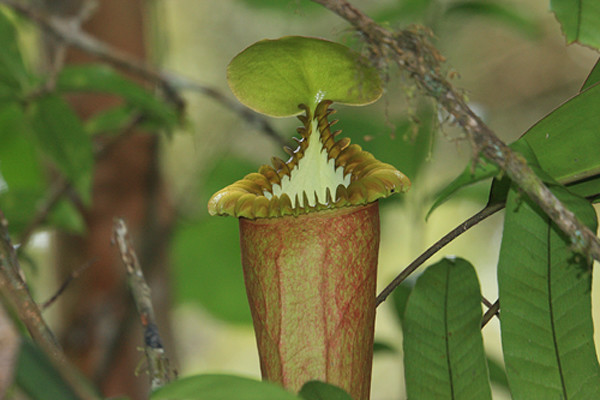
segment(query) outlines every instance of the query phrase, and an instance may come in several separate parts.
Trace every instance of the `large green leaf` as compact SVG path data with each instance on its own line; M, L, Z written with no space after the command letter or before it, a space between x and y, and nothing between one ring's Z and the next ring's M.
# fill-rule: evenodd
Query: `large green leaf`
M40 350L27 340L23 339L20 348L15 376L18 387L26 393L31 400L79 400L79 397L75 395L68 385L64 381L42 351Z
M133 81L124 77L108 66L100 64L89 64L87 65L74 65L65 67L59 74L56 85L58 90L69 92L100 92L114 94L120 96L132 107L131 116L137 111L143 113L146 118L160 123L165 128L172 128L178 123L178 117L172 106L160 99L154 94Z
M600 148L600 96L600 85L594 85L571 99L542 119L527 131L520 140L526 140L530 145L543 169L556 180L565 184L574 182L600 174L600 158L597 153Z
M550 5L552 10L561 24L563 32L566 38L568 43L577 42L600 50L600 3L596 0L551 0Z
M407 396L410 399L491 399L491 392L480 327L482 314L480 289L476 273L471 264L462 259L446 259L428 268L419 278L409 297L404 318L404 360Z
M537 173L544 171L554 180L570 186L570 190L581 196L593 198L600 196L600 159L598 152L600 145L600 84L596 84L600 78L600 68L597 64L583 86L584 90L532 126L522 137L511 145L512 149L523 153L529 164L535 168ZM501 170L492 163L480 164L473 170L470 163L462 173L439 193L428 214L429 215L457 191L465 187L497 175Z
M25 115L21 106L16 103L6 103L0 110L0 172L9 189L37 189L43 187L44 175L38 159L36 149L30 139L31 133Z
M425 217L428 218L434 210L440 206L458 191L463 188L493 177L499 174L500 170L496 165L485 160L480 160L473 169L471 161L462 172L449 184L437 194L436 199Z
M120 134L131 125L133 118L137 118L139 114L139 108L130 104L123 104L98 112L86 120L84 124L85 131L88 135L93 136L100 134L107 135L111 134L116 135ZM146 114L139 121L136 125L142 130L148 132L155 132L171 128L170 122L166 122L152 117Z
M392 304L394 308L394 312L401 327L403 326L406 309L406 305L413 288L413 284L411 282L404 280L399 286L395 288L391 295Z
M90 138L86 135L80 119L63 99L55 94L37 98L30 106L28 114L37 144L38 149L51 159L72 184L86 202L90 200L91 177L94 160Z
M276 384L268 382L264 382L242 377L227 375L198 375L180 379L169 384L152 393L150 400L301 400L301 398L292 393L287 391L280 386Z
M593 338L593 324L591 314L591 266L584 258L571 253L570 242L551 222L547 216L527 199L523 199L514 188L508 194L503 237L499 258L498 275L502 339L506 370L512 394L517 399L600 399L600 370L596 356ZM592 229L596 231L596 218L593 208L588 202L569 193L563 187L555 187L554 191L561 201Z
M305 400L352 400L349 394L339 387L324 382L316 381L309 381L303 385L299 393L300 397Z
M315 38L295 36L288 36L274 40L263 40L253 44L237 55L230 63L227 70L228 83L233 92L240 101L251 109L268 115L281 117L301 114L298 104L304 104L314 110L314 106L322 100L326 99L345 104L358 105L372 103L381 96L382 89L378 71L369 65L369 61L347 47L337 43Z
M509 390L508 382L505 370L503 365L493 359L488 356L487 362L490 380L493 383L508 390Z
M27 226L35 212L39 201L46 189L45 179L35 146L30 139L31 135L27 121L21 106L16 103L5 103L4 107L0 107L0 207L10 222L9 228L13 234L18 233Z

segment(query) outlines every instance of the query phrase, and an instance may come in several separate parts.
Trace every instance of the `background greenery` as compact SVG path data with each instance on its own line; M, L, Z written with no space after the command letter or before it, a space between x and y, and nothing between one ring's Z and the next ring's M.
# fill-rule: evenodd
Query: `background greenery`
M43 147L45 156L67 177L84 201L88 200L92 162L91 136L122 125L133 110L146 116L147 127L173 132L163 136L163 169L178 216L171 247L174 305L172 319L180 375L220 372L260 376L239 260L237 221L232 218L208 218L205 204L212 193L263 164L273 155L284 156L279 144L220 104L183 84L187 104L184 127L178 127L175 110L106 67L65 68L57 78L57 93L38 97L24 108L21 100L40 84L30 52L20 62L17 43L32 47L26 24L9 13L0 13L2 42L11 44L1 55L1 66L0 109L0 172L9 189L0 193L0 204L15 234L24 228L41 195L48 189L44 164L39 161L37 149ZM599 53L579 45L565 46L565 36L546 2L393 0L354 3L386 27L403 28L410 23L423 23L431 29L450 70L457 71L453 84L464 89L470 103L487 124L507 143L517 139L541 118L579 92ZM391 66L383 100L362 109L337 108L338 129L385 162L392 163L414 182L410 192L382 203L382 237L379 280L381 289L405 266L433 242L486 204L490 179L461 190L424 219L440 191L465 170L472 155L469 143L434 104L421 98L409 78ZM173 2L154 0L152 4L153 40L149 44L157 64L230 95L224 74L228 63L239 51L258 40L289 35L321 36L363 51L363 46L342 20L309 0L199 2L187 0ZM379 308L376 333L378 344L373 373L373 400L404 399L403 343L398 314L410 321L417 309L408 307L404 317L402 296L414 283L420 270L404 288ZM460 272L471 278L476 269L481 288L472 281L470 287L492 300L498 297L497 264L507 262L500 247L501 233L519 231L497 215L445 248L443 255L459 254ZM85 121L79 121L59 95L71 91L112 91L125 99L123 105ZM591 116L578 126L591 150L597 145L598 85L566 105L561 118L568 120L573 113ZM501 340L497 319L483 329L483 340L488 357L494 399L509 398L502 369ZM49 227L77 232L84 228L79 215L69 202L61 202L51 214ZM551 2L558 16L565 14L563 28L569 41L574 39L569 8L555 1ZM545 136L548 126L565 125L558 120L536 125L530 133L532 147ZM299 122L271 119L270 123L289 140ZM598 34L581 25L579 40L598 47ZM543 169L554 166L552 146L536 156ZM558 181L580 176L580 171L551 171ZM589 158L583 171L598 174L597 158ZM43 264L46 259L47 244L34 251ZM591 358L580 368L592 372L598 362ZM43 293L47 278L39 276L38 293ZM592 288L593 304L599 304L597 288ZM9 27L15 24L25 29L18 35ZM56 114L63 115L60 126L54 124ZM600 314L595 306L596 333ZM568 142L557 140L558 151ZM481 176L495 176L493 168ZM508 201L518 202L512 191ZM514 239L522 244L531 238ZM564 290L586 290L569 286Z

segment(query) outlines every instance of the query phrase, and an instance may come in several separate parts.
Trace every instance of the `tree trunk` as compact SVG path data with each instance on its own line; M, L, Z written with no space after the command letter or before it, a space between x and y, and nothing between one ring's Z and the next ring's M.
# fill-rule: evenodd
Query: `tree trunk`
M167 314L168 306L168 276L166 268L167 235L170 229L172 214L158 168L158 136L136 131L126 136L98 159L95 167L91 206L82 210L87 229L83 236L57 234L57 261L59 276L63 277L80 266L91 262L91 266L75 281L61 302L61 323L63 331L59 332L61 341L69 358L100 387L105 396L126 395L134 399L147 399L149 386L142 361L143 355L138 349L142 344L143 337L131 298L126 288L124 268L119 258L117 249L111 245L113 218L124 217L134 241L143 267L152 289L161 334L168 350L169 346ZM84 29L99 39L108 43L141 59L145 58L144 27L144 9L142 0L103 0L90 20L84 23ZM103 109L118 104L118 99L104 95L79 95L70 97L71 103L80 116L84 119ZM84 0L51 0L45 4L50 12L71 15L77 13ZM68 50L66 63L96 62L84 53Z

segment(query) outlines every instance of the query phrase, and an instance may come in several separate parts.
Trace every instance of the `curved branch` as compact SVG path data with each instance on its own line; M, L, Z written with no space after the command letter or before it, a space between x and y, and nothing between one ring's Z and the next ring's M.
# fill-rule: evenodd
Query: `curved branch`
M0 211L0 293L26 327L32 338L48 357L59 374L70 386L80 399L87 400L98 400L99 396L86 384L68 362L65 355L52 332L41 314L40 308L33 299L26 283L21 276L19 262L8 232L8 224L1 209Z
M465 221L447 234L431 246L424 252L407 266L394 280L383 289L376 299L376 306L382 303L392 292L398 286L413 272L421 265L450 242L480 222L504 208L504 203L495 203L489 205Z
M155 390L173 380L175 374L171 367L160 337L152 303L151 292L145 278L136 253L133 248L126 224L122 219L115 219L113 229L113 240L118 246L122 262L126 268L128 282L138 313L141 323L144 329L144 349L147 361L152 390Z
M452 86L440 71L443 58L429 41L427 31L416 29L408 29L398 32L392 32L380 26L369 17L345 0L313 0L334 12L352 24L360 33L369 46L373 58L380 64L392 60L409 73L414 82L431 97L435 98L463 129L470 141L475 155L481 154L499 166L518 187L524 193L534 201L571 240L574 250L600 261L600 241L593 232L580 222L574 214L564 206L534 173L520 154L513 151L495 135L493 131L468 107L462 94Z

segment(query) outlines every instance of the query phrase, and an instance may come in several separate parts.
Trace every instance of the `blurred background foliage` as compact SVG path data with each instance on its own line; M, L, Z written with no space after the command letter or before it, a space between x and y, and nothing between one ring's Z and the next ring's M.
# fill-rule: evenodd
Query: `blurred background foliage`
M257 374L250 337L249 319L239 262L237 222L230 218L208 218L205 209L206 199L217 189L268 162L272 154L284 158L284 153L262 133L238 119L228 111L201 96L189 95L193 135L178 135L167 144L166 169L175 178L174 196L182 206L182 218L173 245L176 295L182 303L175 316L187 338L192 330L215 331L203 345L193 340L181 358L181 366L195 372L213 369ZM508 142L515 140L535 122L578 91L595 62L597 54L580 46L566 46L559 27L546 2L405 0L401 1L353 2L384 26L400 29L419 22L431 29L435 43L447 59L446 65L455 85L464 89L472 107L501 138ZM438 191L462 171L472 155L469 146L460 133L430 101L422 98L402 72L393 67L384 71L387 81L385 97L372 106L350 109L339 106L334 118L339 120L336 128L382 160L393 164L414 181L409 194L393 197L382 203L382 240L380 256L380 289L421 251L485 204L489 182L468 188L433 213L426 223L424 217ZM168 33L159 52L166 67L227 90L224 72L229 60L242 49L260 39L292 35L320 36L364 50L344 21L309 1L245 1L205 4L156 2L160 31ZM382 400L403 398L401 341L393 307L387 301L378 312L376 339L383 350L375 355L373 398ZM457 254L470 260L478 270L484 296L494 299L497 294L495 274L502 218L498 215L452 243L443 254ZM490 357L496 399L508 395L502 377L498 321L493 321L484 330L485 344ZM300 123L291 119L269 120L288 139ZM241 346L232 346L237 339Z
M216 190L267 162L273 154L283 157L283 152L268 138L210 100L191 94L189 98L194 135L178 135L167 144L166 169L175 178L174 196L182 206L182 218L173 243L176 295L183 305L175 315L184 327L175 332L206 328L206 316L191 316L199 303L217 333L204 346L193 341L180 361L194 371L213 368L257 374L256 363L244 364L255 356L246 346L251 340L242 339L240 348L231 344L242 335L251 335L251 330L243 325L250 320L238 264L237 221L229 218L207 218L205 210L206 199ZM464 88L471 105L503 140L510 142L577 91L594 64L597 54L580 46L566 46L560 28L544 1L404 1L354 2L385 27L400 28L419 22L430 28L457 86ZM382 204L382 242L380 256L380 288L430 244L485 204L489 182L469 188L437 210L426 223L424 217L437 192L463 169L471 157L470 148L458 130L428 100L421 98L403 72L391 67L385 73L388 80L384 98L372 106L352 110L338 107L336 128L382 160L393 164L409 176L414 186L407 195L393 197ZM224 71L229 60L242 49L257 40L295 34L325 37L364 50L347 25L334 15L308 1L245 1L204 4L181 1L176 3L156 2L160 32L168 32L160 51L165 66L227 91ZM389 303L379 309L376 337L389 350L375 356L373 399L402 398L401 339ZM478 270L484 296L494 299L497 294L495 276L501 217L495 217L449 246L443 254L458 254L472 261ZM498 323L494 321L483 331L491 360L500 360ZM288 139L293 133L298 121L271 119L271 123ZM496 384L498 398L507 392ZM230 331L222 321L237 324ZM223 344L226 350L208 344ZM208 363L215 358L216 367Z
M278 142L205 94L189 81L214 89L232 99L225 77L226 65L239 51L258 40L289 35L321 36L366 51L344 20L308 0L230 0L214 2L150 0L148 4L148 49L154 62L174 74L187 77L181 84L187 105L185 127L177 129L169 111L109 78L103 70L86 70L90 86L102 78L127 100L125 104L76 125L74 131L92 134L122 124L132 109L148 111L147 125L175 131L161 138L162 169L177 219L172 235L161 240L170 241L173 307L171 316L178 369L181 375L203 372L238 373L258 377L260 373L240 264L237 222L234 218L209 217L205 205L214 192L268 162L272 155L286 157ZM374 2L365 0L352 2L387 28L402 29L417 22L429 28L456 86L463 88L471 106L504 141L512 142L543 116L577 93L599 55L579 45L566 46L558 23L548 8L548 2L503 0L385 0ZM428 99L422 98L405 73L392 66L382 72L387 81L384 97L372 106L350 109L337 107L337 129L380 159L396 166L414 182L410 193L383 201L379 280L380 290L425 248L485 205L490 182L475 185L459 193L425 220L425 216L438 192L464 169L472 156L470 146L449 118ZM15 232L21 232L28 223L31 210L48 186L34 147L25 139L0 132L3 178L14 183L0 201ZM407 290L402 289L379 308L376 332L378 345L373 374L373 400L403 399L402 340L398 315L402 315ZM484 297L497 299L496 271L502 216L496 216L459 238L442 252L468 258L477 269ZM509 398L501 366L499 326L494 319L483 331L496 398ZM69 202L60 202L51 215L48 226L79 232L84 228L80 215ZM35 127L24 123L29 117L41 122L44 118L21 114L19 109L4 108L0 114L0 123L18 132ZM271 119L267 120L288 144L300 122L293 119ZM85 170L58 163L58 167L76 183L75 189L85 194ZM68 90L81 71L65 69L58 80L58 89ZM46 263L51 246L41 236L34 257L40 265ZM23 29L18 40L31 48L34 41L30 28L18 20ZM49 276L39 273L33 289L45 293ZM63 107L58 99L50 97L43 113ZM35 64L35 51L26 52L25 64ZM594 290L594 305L599 304L598 290ZM594 307L595 321L600 321L600 312ZM61 152L73 150L56 148L59 161ZM8 165L21 166L13 172Z

